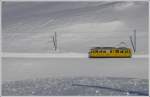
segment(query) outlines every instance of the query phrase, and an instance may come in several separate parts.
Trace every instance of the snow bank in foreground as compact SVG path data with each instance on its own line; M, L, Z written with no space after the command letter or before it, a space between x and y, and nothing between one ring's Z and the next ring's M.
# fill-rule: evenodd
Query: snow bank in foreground
M60 77L58 78L48 78L44 79L26 80L18 81L4 82L2 85L2 95L9 96L51 96L63 96L67 95L76 96L80 95L85 96L105 96L114 95L118 96L120 95L124 96L126 95L131 96L135 95L138 96L139 94L148 95L148 80L144 79L125 78L108 78L90 77ZM73 86L73 84L84 84L93 86L106 87L112 88L114 89L99 88L91 87ZM116 89L123 90L121 91L116 91ZM129 92L131 91L135 91L135 93L133 92Z

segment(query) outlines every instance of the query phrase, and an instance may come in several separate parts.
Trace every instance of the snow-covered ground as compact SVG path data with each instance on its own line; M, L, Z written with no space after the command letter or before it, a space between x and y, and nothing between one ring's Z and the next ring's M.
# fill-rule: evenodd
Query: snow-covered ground
M43 53L2 53L2 56L8 58L6 57L20 58L18 57L23 58L88 58L89 54L88 56L88 53L48 53L50 54L46 53L45 54ZM133 53L132 58L148 58L149 56L148 55L134 54Z
M74 96L98 96L115 96L120 95L132 96L136 96L147 95L148 97L148 80L143 79L127 78L110 78L88 77L83 76L85 77L80 76L82 77L64 77L54 78L56 77L41 79L35 79L16 81L7 82L2 85L2 94L6 96L49 96L69 96L67 95ZM76 86L75 84L85 85L92 86L90 87L80 86Z
M18 95L23 96L31 95L44 96L57 95L61 96L70 95L85 95L89 96L96 95L101 95L105 96L112 95L148 95L148 57L130 58L120 58L115 59L111 58L107 59L108 58L98 59L90 59L85 57L83 58L76 56L72 58L60 57L37 57L31 56L33 57L18 57L14 58L10 57L6 57L2 58L2 95L9 95L14 96ZM88 85L94 87L77 86L73 86L72 84Z
M148 58L119 58L115 59L111 58L93 59L85 58L2 58L2 75L3 81L20 80L34 78L32 79L36 78L61 76L71 76L69 77L76 76L89 76L108 77L122 77L133 78L148 79Z

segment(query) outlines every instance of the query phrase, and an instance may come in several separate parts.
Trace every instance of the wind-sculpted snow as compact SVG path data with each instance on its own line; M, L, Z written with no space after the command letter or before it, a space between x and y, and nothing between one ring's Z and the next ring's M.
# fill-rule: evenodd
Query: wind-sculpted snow
M61 77L57 78L53 77L55 78L36 79L32 80L31 79L26 80L16 81L3 82L2 87L2 95L9 96L9 95L14 96L63 96L70 95L75 96L80 95L85 96L93 96L100 95L104 96L113 95L126 95L130 96L142 94L144 95L148 95L148 80L144 79L126 78L111 78L89 77ZM79 86L75 86L72 84L77 84L103 87L108 87L113 89L100 88ZM114 91L117 89L118 89L122 91ZM131 92L129 91L135 91L133 92L129 93Z

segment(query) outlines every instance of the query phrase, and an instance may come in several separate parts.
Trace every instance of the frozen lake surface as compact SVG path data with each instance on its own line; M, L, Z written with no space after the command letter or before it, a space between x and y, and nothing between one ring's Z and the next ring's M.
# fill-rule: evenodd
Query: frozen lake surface
M85 96L102 96L117 95L115 96L122 95L134 96L141 95L148 95L148 80L144 79L125 78L109 78L91 77L61 77L57 78L53 77L54 78L49 78L30 80L12 81L7 82L3 83L2 88L2 95L9 96L9 95L14 96L67 96L69 95L76 96L80 95ZM78 86L73 86L73 84L77 84L94 86L93 87ZM95 86L97 86L98 87L94 87Z

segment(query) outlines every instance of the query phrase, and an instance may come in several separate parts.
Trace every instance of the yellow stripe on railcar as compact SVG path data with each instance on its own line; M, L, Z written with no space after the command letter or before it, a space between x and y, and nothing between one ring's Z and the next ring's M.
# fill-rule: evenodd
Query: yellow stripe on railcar
M117 48L113 47L95 47L91 49L90 48L89 54L89 58L131 58L132 57L132 53L130 48L122 47Z

